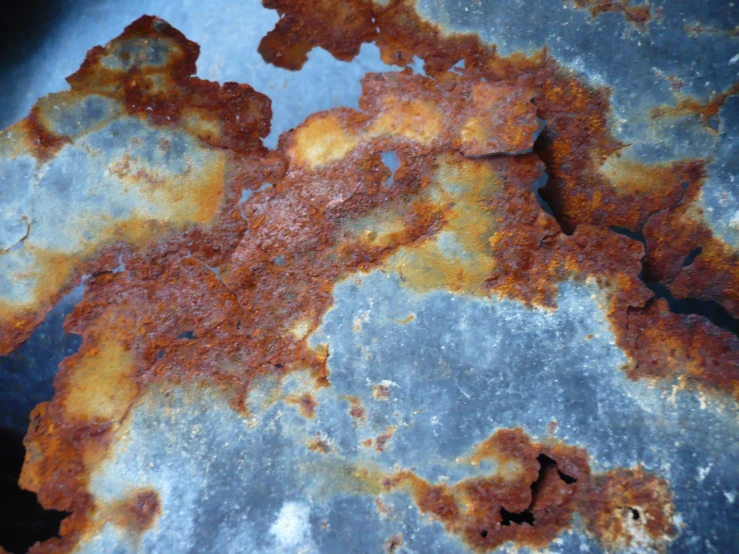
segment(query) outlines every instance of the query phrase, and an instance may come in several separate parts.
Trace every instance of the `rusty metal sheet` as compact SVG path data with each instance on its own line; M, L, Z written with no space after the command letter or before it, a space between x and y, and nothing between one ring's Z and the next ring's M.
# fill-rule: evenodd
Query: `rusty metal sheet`
M502 4L434 4L264 0L282 16L258 46L264 61L294 71L308 63L316 46L348 63L370 42L383 62L397 69L364 74L355 106L315 110L268 147L271 100L248 84L210 82L195 76L199 47L162 19L144 15L106 46L93 48L65 91L40 99L27 117L4 132L0 346L9 353L25 341L49 310L85 276L83 298L68 315L64 330L81 337L80 349L60 362L53 398L32 411L21 482L46 508L69 512L57 538L35 545L30 552L482 552L507 550L682 552L728 551L735 539L737 458L739 255L730 233L733 195L720 196L724 210L709 211L718 179L732 190L734 83L706 95L651 71L681 95L668 105L661 89L635 100L597 47L583 64L544 37L545 22L526 34L521 26L543 13L524 1L502 19L528 8L534 11L498 46L500 27L476 29L469 18L503 13ZM676 32L679 9L626 2L576 2L554 7L551 15L578 23L565 42L591 37L605 21L624 31L619 39L646 56ZM692 30L690 38L716 35L719 50L733 36ZM696 150L685 155L686 133L695 139Z

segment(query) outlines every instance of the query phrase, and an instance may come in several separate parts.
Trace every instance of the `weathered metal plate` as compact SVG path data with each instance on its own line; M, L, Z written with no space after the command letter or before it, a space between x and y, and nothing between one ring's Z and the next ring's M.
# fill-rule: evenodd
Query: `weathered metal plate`
M64 324L83 341L60 365L53 399L33 411L20 485L36 492L43 506L70 512L58 538L36 545L31 552L358 552L579 551L730 552L736 541L739 371L739 271L736 226L736 8L619 2L391 3L265 0L269 8L250 19L225 13L192 24L204 50L212 43L227 67L252 67L257 51L272 65L238 72L248 84L210 82L194 77L199 47L161 18L141 17L107 46L94 48L69 80L71 90L44 97L1 140L3 212L0 222L0 349L11 354L0 382L31 391L16 377L38 336L28 338L50 310L85 277L84 295ZM172 24L187 12L162 5ZM6 418L18 427L22 402ZM214 71L234 75L203 53Z

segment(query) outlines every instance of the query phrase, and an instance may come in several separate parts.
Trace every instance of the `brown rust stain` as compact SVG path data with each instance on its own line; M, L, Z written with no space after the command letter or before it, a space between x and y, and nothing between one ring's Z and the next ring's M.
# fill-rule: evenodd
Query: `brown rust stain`
M696 205L705 176L706 160L684 160L649 166L629 159L625 147L608 131L609 91L588 86L566 72L544 51L527 58L516 54L505 59L472 34L448 34L416 14L410 3L400 0L380 6L360 1L341 4L341 11L371 12L375 25L365 33L335 27L319 38L316 29L327 25L301 26L303 11L310 11L311 22L330 22L336 8L330 3L304 1L294 8L291 3L271 2L267 5L285 15L270 36L286 38L260 50L272 64L281 65L278 54L292 47L287 35L305 45L320 45L332 52L348 41L374 41L387 63L405 66L418 56L439 88L458 86L459 77L448 70L461 59L466 63L462 78L533 86L533 102L546 126L533 149L545 165L549 180L541 193L554 212L558 225L571 239L558 232L556 223L536 210L530 192L522 189L525 175L509 179L513 187L501 187L502 206L518 205L519 211L503 209L495 233L488 232L496 255L476 258L491 269L485 283L491 292L536 305L553 306L557 282L567 277L607 284L609 317L619 344L630 355L629 373L636 379L652 354L651 341L640 328L627 322L652 308L646 302L652 294L640 284L640 246L612 236L611 227L644 232L646 243L643 277L665 283L678 298L698 298L721 303L735 318L739 312L739 284L735 251L712 234ZM685 331L689 316L674 314L668 328L663 328L680 353L698 360L692 384L736 394L737 388L732 372L739 358L730 334L697 317L703 324L691 327L698 334L689 338ZM431 270L436 273L409 282L467 291L475 290L477 279L468 270L479 270L479 264L459 262L438 275L444 256L422 256L435 246L427 239L409 248L415 258L411 272ZM696 114L709 124L729 96L735 93L736 84L704 104L687 98L672 115ZM586 2L580 6L595 9L594 16L605 11L629 11L636 20L646 21L645 6L631 6L629 2ZM724 379L697 377L712 372L699 364L723 356ZM397 224L391 225L389 233L367 232L371 241L386 248L395 241ZM698 245L705 249L690 267L681 269L681 262ZM437 214L441 227L448 225L449 209L432 210L426 201L423 208ZM391 222L410 210L387 204ZM661 361L667 374L677 371L673 357ZM430 183L438 172L431 168L418 174ZM352 24L359 25L364 19L356 16ZM497 219L492 212L485 226Z
M364 420L366 416L366 409L362 406L361 401L358 397L350 396L345 398L349 403L349 413L352 418L356 420Z
M694 116L699 117L706 128L711 133L718 134L720 123L719 112L726 102L728 98L739 95L739 82L736 82L725 90L718 93L713 93L709 99L704 101L695 97L678 95L676 104L673 106L660 106L652 108L650 115L652 119L685 117Z
M389 398L389 385L383 384L376 384L378 385L373 385L372 390L372 394L374 399L380 401L387 401Z
M295 395L289 395L286 399L286 403L297 406L299 413L304 417L310 419L314 418L316 409L318 404L314 397L311 393L305 393L299 396Z
M646 31L647 25L653 16L647 1L639 4L632 4L631 0L572 0L573 4L576 9L587 9L594 19L605 13L621 13L627 21L642 31Z
M316 114L280 138L277 150L267 153L258 139L269 131L269 102L246 85L206 83L192 77L198 48L158 19L142 18L110 45L92 50L81 70L69 79L74 89L122 95L126 112L161 126L182 125L211 147L224 150L233 186L226 188L209 228L197 227L151 242L148 235L135 236L138 248L115 246L74 271L97 273L86 282L85 296L66 322L65 329L83 336L81 351L61 364L54 399L36 408L26 441L27 455L20 483L36 493L44 507L72 512L58 538L37 547L34 552L69 551L88 530L94 502L86 488L91 474L106 456L112 432L147 386L196 382L226 390L235 409L246 413L245 395L256 378L308 369L318 386L330 386L326 347L309 348L307 338L332 304L333 284L354 273L379 268L395 270L409 287L515 299L531 306L556 307L557 284L568 279L595 284L618 344L631 358L626 372L635 379L666 379L739 398L737 338L699 317L673 314L639 280L643 269L686 295L705 295L725 304L732 313L739 309L733 251L713 236L694 211L707 163L701 159L649 166L621 159L623 148L607 131L608 90L591 88L562 70L546 52L503 58L473 35L450 35L420 18L407 0L388 3L266 0L284 16L259 47L265 58L282 67L299 69L311 47L320 46L342 59L352 59L363 42L375 41L385 61L403 66L419 55L429 76L404 72L365 76L359 110L338 109ZM404 488L422 509L480 551L508 541L542 547L568 525L575 510L586 516L589 531L610 548L672 538L670 497L665 481L636 469L591 476L584 450L559 443L535 444L519 431L500 431L471 453L470 463L495 458L501 467L495 475L454 484L431 484L409 471L384 478L385 489ZM125 72L105 66L123 42L155 38L167 40L166 71L147 65L140 51ZM0 334L0 345L8 348L22 340L39 319L37 315ZM546 170L550 180L543 191L557 218L547 215L537 203L533 186ZM700 275L679 265L698 239L705 250L692 265L708 264ZM393 150L400 160L391 188L379 153ZM41 158L54 155L63 144L39 136L35 152ZM242 189L257 190L267 181L275 185L252 195L241 216L237 200ZM611 231L610 226L645 232L646 246ZM308 418L315 412L315 399L309 393L293 399ZM126 263L126 273L98 273L120 254ZM633 504L645 517L623 522L621 506ZM307 447L326 454L329 443L320 436ZM351 416L362 421L365 408L349 399ZM382 384L372 391L377 400L387 400L389 387ZM548 124L534 145L537 116ZM534 519L534 527L501 512ZM185 329L194 332L195 340L178 339ZM449 71L461 59L466 69Z

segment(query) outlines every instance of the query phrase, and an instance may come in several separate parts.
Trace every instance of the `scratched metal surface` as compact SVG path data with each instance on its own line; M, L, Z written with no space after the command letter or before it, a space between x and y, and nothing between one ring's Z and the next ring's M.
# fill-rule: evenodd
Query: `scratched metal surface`
M150 486L160 491L163 516L135 542L111 524L78 546L78 552L381 552L389 537L401 533L405 542L399 552L466 552L465 545L417 509L405 493L394 491L383 499L395 508L391 518L377 513L374 498L341 472L367 461L388 472L398 463L431 481L471 477L477 469L454 462L498 427L521 427L533 437L546 437L551 420L558 421L557 439L587 446L598 472L639 463L669 479L683 527L670 553L732 552L739 539L739 509L736 503L739 450L736 404L714 401L695 391L673 396L630 380L618 369L625 360L594 297L599 291L574 282L560 288L557 311L532 310L510 300L478 299L445 292L416 293L402 286L396 275L379 271L345 280L334 289L335 303L310 341L330 346L331 387L313 390L318 406L315 418L306 421L286 399L313 386L298 373L278 383L265 379L249 395L252 416L245 422L215 392L193 397L182 390L163 398L154 391L136 405L123 431L127 439L96 472L90 487L105 503L118 501L131 486ZM643 34L614 12L596 18L565 3L528 0L517 2L421 2L421 12L451 29L476 31L507 53L548 46L556 58L595 83L612 87L613 131L631 145L626 155L651 162L694 156L713 158L701 202L714 233L739 248L739 97L729 98L711 126L691 117L670 120L661 128L646 124L651 107L676 102L665 75L677 75L684 83L684 92L704 98L730 87L739 73L739 39L724 32L687 35L683 28L698 19L705 25L728 31L739 23L739 7L725 1L651 2L665 13ZM74 2L38 49L3 72L0 128L21 119L40 96L66 88L63 77L75 71L89 47L106 43L143 12L159 15L202 46L197 74L207 79L248 83L271 97L275 114L268 146L311 113L336 106L357 106L360 77L369 71L387 71L375 47L367 44L354 62L340 62L315 49L303 71L290 72L265 64L257 52L258 40L273 27L278 17L252 0L235 3L205 2ZM62 336L61 319L79 298L79 292L59 303L30 341L0 363L0 417L4 425L24 429L31 407L46 395L60 358L76 348L74 337ZM600 546L577 524L548 548L553 552L600 551ZM359 444L390 426L397 427L386 450L365 452ZM318 434L333 440L329 459L302 446ZM346 409L348 396L359 398L368 413L359 427ZM372 386L388 381L389 401L374 398ZM398 323L412 313L412 322Z

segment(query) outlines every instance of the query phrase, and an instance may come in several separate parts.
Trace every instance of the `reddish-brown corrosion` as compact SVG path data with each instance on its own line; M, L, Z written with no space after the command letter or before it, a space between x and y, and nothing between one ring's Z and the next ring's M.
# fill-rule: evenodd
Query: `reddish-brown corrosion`
M739 37L739 25L728 29L723 29L712 26L707 26L698 21L693 24L684 26L686 31L689 35L695 36L703 34L722 34L728 37L733 38Z
M604 13L614 12L623 14L626 20L644 32L652 16L649 7L648 2L636 5L632 5L630 0L573 0L575 8L580 9L588 9L594 19Z
M81 350L61 364L54 399L34 410L21 485L37 492L43 506L73 512L61 528L62 538L37 546L33 552L68 551L89 528L93 500L87 490L88 478L106 455L112 434L147 386L195 382L224 389L236 409L246 412L245 394L258 376L309 369L318 386L330 386L326 349L309 349L306 339L332 304L333 285L345 276L379 267L397 269L409 286L515 298L529 305L556 306L557 282L572 279L597 283L618 343L630 357L632 378L670 378L687 385L739 395L735 370L739 356L736 338L698 317L671 314L640 281L642 244L610 231L611 226L644 231L647 241L645 268L656 273L673 263L669 250L650 246L672 228L678 237L695 222L687 211L702 182L705 162L699 160L644 167L618 158L622 145L607 132L608 92L589 88L561 70L548 53L502 58L472 35L448 35L421 19L406 1L391 1L386 8L369 2L274 2L268 3L285 15L259 49L269 60L285 67L300 68L310 47L320 46L348 60L364 41L375 40L385 60L403 66L419 55L430 77L404 73L366 76L359 110L339 109L314 115L280 139L277 151L266 153L259 141L269 121L268 105L260 99L244 107L252 116L245 128L236 123L228 90L257 95L251 89L226 86L222 90L191 78L197 48L159 20L145 19L129 28L121 40L147 33L164 33L174 40L171 100L158 89L143 87L149 69L135 67L113 77L98 61L117 44L93 50L72 81L101 92L122 83L131 113L148 106L157 126L178 118L185 106L196 104L217 121L232 121L221 136L200 138L232 152L229 167L233 182L216 225L208 230L196 229L143 248L117 248L106 259L122 253L127 272L96 274L87 281L85 295L64 326L83 337ZM623 504L637 503L651 513L646 537L671 536L667 484L636 469L590 478L585 451L573 447L534 444L518 431L499 432L480 451L497 449L523 468L523 477L501 482L500 476L447 485L432 485L408 472L389 479L387 487L410 486L418 505L479 550L510 540L543 546L567 525L573 512L588 513L588 530L609 546L631 540L633 529L612 524ZM433 241L441 229L455 233L472 263L443 261ZM546 170L550 180L544 192L558 219L548 216L535 201L534 184ZM538 525L502 525L501 506L511 513L531 512ZM380 152L395 151L400 163L390 188ZM258 190L265 181L275 186L254 193L240 213L237 200L242 189ZM548 122L541 139L534 145L535 115ZM307 447L326 454L331 445L319 437ZM349 398L351 415L361 422L365 410ZM462 193L444 187L451 178L465 181ZM313 396L295 398L311 414L315 407ZM556 462L557 472L537 458L540 454ZM497 124L480 118L498 109ZM673 223L660 222L660 214L676 216ZM418 271L429 260L434 272ZM449 71L461 59L466 69Z
M325 454L329 453L331 450L331 442L325 438L319 433L313 438L308 442L308 446L309 450L320 453Z
M676 297L717 301L735 316L739 316L739 272L736 252L712 234L696 206L705 175L706 160L690 160L648 165L621 158L624 145L612 137L607 127L608 89L593 89L562 70L546 51L528 58L516 54L507 58L498 57L494 46L482 43L476 35L444 33L432 24L421 19L409 1L391 0L386 7L361 0L341 3L341 11L372 9L373 24L365 33L329 26L336 9L335 4L309 1L268 3L285 16L271 34L274 44L262 44L262 52L272 64L281 65L280 52L288 57L292 42L278 40L288 36L304 45L315 45L320 34L321 46L333 53L335 46L370 35L387 63L406 65L417 55L424 61L424 70L442 86L450 79L448 70L461 59L465 61L465 78L483 77L491 82L523 82L534 86L533 101L546 126L534 148L546 166L548 183L541 193L551 207L561 228L573 237L587 255L578 255L575 245L566 246L570 259L586 260L587 270L577 272L582 276L594 275L599 280L612 278L612 271L629 274L612 293L610 318L620 344L632 358L631 375L637 378L651 354L637 327L627 325L628 318L649 308L644 304L651 295L639 282L638 245L625 246L624 240L610 237L608 228L621 228L636 232L644 230L646 241L644 279L662 281L672 288ZM559 251L567 241L550 229L551 223L538 223L523 235L515 218L509 235L503 235L511 269L515 269L516 278L490 276L495 289L535 303L552 304L555 287L541 245ZM679 355L691 359L725 359L719 370L726 379L707 379L705 383L736 382L733 372L738 355L729 334L702 324L697 336L686 335L687 316L674 314L671 328L667 331ZM708 122L730 95L736 94L736 84L705 103L687 101L672 110L660 108L655 116L696 114ZM683 260L696 246L705 249L690 267L680 270ZM587 3L600 11L618 9L630 3ZM630 251L631 266L624 266L623 249ZM305 11L316 24L302 26ZM596 245L586 243L595 232L599 238ZM530 198L521 199L531 213ZM736 396L737 385L733 384L727 389ZM533 213L520 219L531 221ZM331 28L329 34L317 30ZM356 16L355 25L364 20ZM646 6L629 6L641 10Z
M358 397L348 397L347 399L349 402L349 414L353 419L362 420L366 417L366 411Z
M107 509L112 511L111 519L117 525L135 533L140 534L152 526L158 516L161 515L161 505L158 493L150 488L137 491L127 499L119 502Z
M708 101L701 101L699 98L678 96L678 101L675 106L661 106L653 108L651 112L651 118L656 119L667 117L674 117L699 116L701 120L711 132L718 132L718 128L720 124L719 114L720 110L726 102L729 97L739 95L739 82L735 82L731 87L717 94L714 93Z
M251 156L267 159L260 139L270 133L271 101L245 84L227 83L222 86L193 77L199 47L161 19L144 16L128 27L122 35L106 46L92 49L80 69L68 79L72 90L55 95L62 99L79 99L91 95L104 96L120 102L127 113L156 126L184 131L215 149L227 159L223 177L204 184L196 203L218 212L218 216L209 222L204 215L200 226L184 221L155 222L133 219L121 222L117 231L91 251L85 251L70 257L50 251L40 271L42 275L65 274L62 282L52 278L49 285L39 285L36 304L29 308L1 310L6 319L0 322L0 354L7 354L25 340L51 307L86 274L93 274L118 265L115 259L156 242L146 254L152 261L169 255L182 256L188 251L213 265L219 264L246 227L238 209L238 199L241 189L255 187L254 173L249 166L260 166ZM47 99L41 99L28 117L16 125L25 138L27 151L43 162L54 156L63 145L73 141L70 137L56 135L40 118L40 108ZM146 52L129 54L125 49L146 47L149 43L167 46L160 64L147 63ZM176 190L177 183L151 183L161 191ZM111 60L130 64L125 70L111 68ZM230 176L231 162L237 166L233 183L223 182ZM143 177L137 174L128 177L134 181ZM136 240L126 241L126 232Z
M315 416L315 411L318 405L318 404L312 394L308 393L305 393L299 396L292 395L285 400L289 404L295 405L298 409L300 414L305 417L311 419Z
M476 552L490 551L508 542L542 549L572 524L573 513L578 512L584 519L588 532L595 536L606 551L645 548L661 551L677 532L672 520L673 512L671 491L664 480L645 472L643 468L619 469L600 474L591 474L586 450L559 442L535 443L520 429L501 429L476 447L468 462L474 465L491 460L497 467L490 475L465 479L453 484L432 484L411 471L404 470L383 479L383 490L388 491L399 489L409 492L420 510L441 522L448 532L458 535Z

